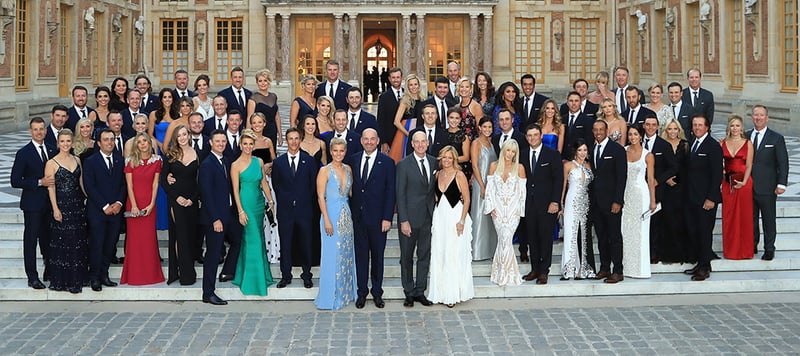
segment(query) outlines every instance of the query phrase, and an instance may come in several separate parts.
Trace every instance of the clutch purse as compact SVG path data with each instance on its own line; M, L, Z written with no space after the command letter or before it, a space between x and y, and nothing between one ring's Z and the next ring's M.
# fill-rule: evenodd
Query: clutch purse
M276 225L275 218L273 212L273 210L269 207L268 206L265 212L265 216L266 216L271 227L275 227Z
M741 181L740 182L744 180L744 173L734 173L730 172L725 174L725 178L728 184L730 185L734 185L736 180L737 181Z

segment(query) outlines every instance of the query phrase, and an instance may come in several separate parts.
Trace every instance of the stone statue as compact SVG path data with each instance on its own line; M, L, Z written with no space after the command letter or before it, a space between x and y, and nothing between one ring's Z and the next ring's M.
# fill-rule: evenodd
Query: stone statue
M753 14L754 7L756 4L758 0L745 0L744 4L745 8L745 14Z
M122 31L122 24L121 19L122 15L119 13L117 13L113 15L112 20L112 32L117 33L121 33Z
M134 25L136 31L136 35L140 36L143 35L145 27L145 17L143 16L139 16Z
M710 0L701 0L700 9L699 7L700 13L700 20L703 21L709 20L711 9Z
M0 8L2 8L6 13L10 14L14 14L15 12L15 6L16 4L14 0L1 0L0 3Z
M641 12L638 8L635 12L635 16L637 17L638 21L637 20L638 27L638 31L644 31L647 21L647 16Z
M84 15L83 18L85 23L85 27L88 29L93 30L95 29L95 20L96 22L94 15L95 11L94 7L90 7L84 11Z
M675 25L675 19L676 19L674 11L676 11L672 8L668 8L666 9L665 20L665 28L670 29L674 29Z

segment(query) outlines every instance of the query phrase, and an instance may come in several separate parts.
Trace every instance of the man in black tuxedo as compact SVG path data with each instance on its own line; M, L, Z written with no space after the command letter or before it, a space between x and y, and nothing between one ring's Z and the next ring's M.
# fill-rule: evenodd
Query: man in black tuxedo
M346 152L352 155L362 150L360 143L361 136L347 128L348 120L347 116L347 111L343 109L337 109L334 115L334 130L325 133L320 137L326 144L328 157L331 157L330 146L330 141L334 138L339 138L344 139L347 143L347 147Z
M498 157L502 146L507 140L512 139L516 140L519 146L526 141L525 135L519 131L513 129L513 117L511 113L508 109L501 109L498 113L498 126L500 127L501 133L493 134L491 140L495 153Z
M628 68L623 66L620 66L615 69L614 74L617 87L616 92L615 90L616 99L615 101L620 112L623 112L627 110L628 106L625 93L629 86L629 80L630 74ZM637 89L640 99L640 104L646 104L646 98L643 91Z
M378 131L381 144L381 152L387 153L396 133L397 129L394 125L394 119L400 103L403 94L402 81L402 70L398 67L394 67L389 69L387 78L391 86L379 96L377 112Z
M335 107L331 110L340 109L348 109L347 98L347 91L352 87L347 83L341 80L340 79L340 65L338 61L334 59L326 61L326 70L327 80L319 84L314 94L315 99L325 95L332 97L333 98Z
M691 106L691 116L698 115L702 115L707 118L712 125L713 123L715 109L713 93L700 87L702 74L698 68L692 68L687 71L688 87L683 89L682 94L682 101Z
M430 264L431 234L432 215L435 201L433 188L436 183L433 173L438 167L437 159L428 153L427 138L423 132L417 131L409 135L414 149L412 153L401 160L397 166L396 190L397 204L397 218L399 229L401 280L405 296L404 307L413 307L415 300L425 306L434 304L425 297L424 293L427 288L428 275ZM416 251L416 279L413 274L415 249Z
M113 109L111 109L108 115L107 121L108 127L114 135L114 145L113 149L116 154L123 155L124 151L124 145L127 140L132 137L126 136L122 131L123 122L121 113Z
M58 132L65 127L64 126L68 119L68 115L67 114L68 110L66 106L58 104L54 106L51 110L51 123L47 127L47 132L44 140L46 145L55 149L58 147L57 140Z
M562 158L566 160L571 159L574 154L572 146L577 138L583 138L585 142L590 142L594 141L592 130L592 126L596 116L589 117L586 113L581 111L581 98L579 92L573 91L568 94L566 104L567 108L566 112L562 115L562 122L564 126L564 147L562 150Z
M300 150L300 132L295 128L291 128L286 131L287 152L276 158L273 164L273 184L278 206L277 216L281 246L281 256L280 267L282 276L276 288L283 288L290 284L292 279L292 249L294 245L300 248L302 271L301 277L304 282L304 287L309 288L313 287L311 268L311 223L315 223L312 218L312 204L315 204L316 179L319 168L314 158Z
M642 139L642 146L654 155L654 176L656 183L655 191L656 201L661 202L664 195L664 190L669 179L676 176L678 172L678 163L672 150L672 146L665 140L658 136L659 122L655 115L645 119L644 126L645 135ZM650 249L651 263L658 263L658 253L660 246L662 227L664 223L671 223L662 219L662 213L658 212L651 217L650 226Z
M146 115L156 110L158 101L157 95L153 95L151 92L151 82L147 76L142 73L135 78L134 83L136 89L140 92L141 96L141 103L139 107L141 112Z
M129 89L126 95L128 104L128 108L122 111L121 113L123 121L122 130L123 134L128 137L133 137L136 133L133 126L134 121L137 114L141 113L141 105L142 101L140 91L133 89Z
M29 123L29 130L31 141L17 151L11 170L10 179L12 187L22 189L20 201L20 208L23 212L24 219L23 248L24 265L29 287L36 289L42 289L46 287L39 278L36 265L36 251L37 241L46 266L47 262L50 237L49 223L52 219L51 205L48 195L48 187L54 185L54 177L44 177L44 169L46 161L57 154L55 147L49 147L43 142L47 131L44 120L40 117L33 117Z
M579 94L580 98L580 102L579 111L589 118L593 121L596 119L596 115L599 110L599 105L591 102L587 100L589 84L585 79L579 78L574 81L572 85L573 90ZM569 113L569 108L566 102L560 106L560 113L564 118L564 114ZM588 142L592 142L592 139L585 141Z
M520 163L525 167L527 179L526 184L527 197L525 203L525 221L527 238L530 245L531 272L523 277L527 282L536 279L536 284L547 284L552 261L553 233L560 208L561 193L560 189L563 185L564 178L562 161L559 152L543 145L541 129L537 124L529 124L526 129L526 139L528 146L520 149Z
M436 78L435 85L434 96L431 97L419 103L415 107L415 117L418 118L417 123L418 127L423 125L423 121L418 119L423 117L423 110L428 104L433 105L437 113L437 118L436 125L444 130L449 126L446 119L447 117L447 110L456 104L455 100L448 98L449 89L448 88L449 82L447 78L443 77Z
M83 180L87 195L87 217L89 222L89 238L90 284L93 291L102 291L102 286L113 287L118 284L110 280L108 271L112 258L116 253L126 194L126 185L123 171L124 163L122 155L115 150L115 134L109 129L104 129L99 135L99 150L84 162ZM120 114L109 114L109 121L113 118L121 122Z
M68 128L77 134L75 129L78 121L83 118L88 118L91 112L96 111L92 108L87 106L88 90L82 86L78 85L72 88L72 94L73 106L68 109L68 118L65 127Z
M628 126L635 126L643 130L643 125L646 118L652 117L656 117L656 113L640 104L640 101L642 97L638 88L634 86L629 86L625 91L625 96L627 104L627 109L621 113L622 117L626 119Z
M461 98L458 92L458 82L461 77L460 69L461 69L459 62L451 61L447 65L448 90L447 99L455 104L460 103Z
M541 109L548 97L535 92L536 81L534 76L530 74L524 74L521 78L521 85L523 93L522 101L523 103L523 109L520 115L520 128L527 127L532 123L536 123L540 117Z
M692 137L691 126L692 109L691 104L687 105L682 99L682 87L680 83L676 82L673 82L668 85L668 97L670 102L669 106L673 113L673 115L680 125L686 134L687 139Z
M601 261L601 265L595 279L604 279L604 282L613 284L623 280L621 219L627 175L627 159L625 149L621 146L607 137L608 126L605 121L599 120L594 122L593 129L595 146L591 151L594 177L590 190L592 192L590 209L592 220L598 240L598 247Z
M760 237L759 224L759 211L764 229L764 253L761 259L769 261L774 259L776 234L776 202L777 196L785 192L788 181L788 155L784 137L780 134L768 128L768 109L762 105L755 105L752 111L753 129L747 132L747 137L754 143L753 165L752 169L753 189L754 248L756 252Z
M395 164L391 158L377 150L379 142L377 131L368 127L363 133L361 140L363 151L349 156L348 164L353 168L352 196L350 202L354 226L354 237L358 294L355 304L359 309L364 307L368 290L368 280L372 281L371 293L376 307L383 308L385 304L382 298L383 293L384 255L387 233L391 227L395 203Z
M237 224L241 232L241 226L234 218L231 210L232 196L230 178L231 161L223 153L227 144L226 134L222 131L216 130L212 132L210 140L211 152L201 164L198 173L198 182L202 199L200 220L205 224L207 254L204 262L202 302L214 305L226 305L228 302L215 295L216 273L221 252L224 244L225 237ZM227 262L230 262L234 252L232 250ZM222 282L223 274L219 278ZM233 263L235 268L235 259Z
M205 119L202 135L209 136L212 131L217 130L226 131L228 127L227 121L228 119L228 110L227 101L222 95L217 95L212 101L212 105L214 112L214 116L210 118Z
M247 113L247 101L253 93L248 89L243 87L245 80L244 75L244 71L241 67L237 66L231 70L229 80L230 78L231 85L218 93L218 95L224 97L228 105L228 109L235 109L242 113Z
M362 109L362 93L359 87L352 87L347 91L348 113L348 130L349 130L361 135L364 129L371 128L378 130L378 124L374 115Z
M712 248L712 237L718 205L721 201L721 187L723 164L722 150L720 144L709 133L710 121L702 115L695 115L692 120L692 130L695 138L690 142L691 150L687 157L686 200L685 215L689 239L693 242L693 249L698 261L697 265L684 272L692 275L691 281L702 281L710 277L711 267L710 262L714 255Z
M193 148L196 152L198 157L198 162L202 163L209 155L211 151L210 138L202 133L204 126L204 114L197 112L193 112L189 117L190 143ZM203 254L203 243L205 235L205 230L204 223L198 220L197 225L197 236L195 248L195 260L202 264L204 263Z
M185 96L187 96L190 98L196 96L196 93L188 89L188 85L189 79L187 70L180 69L175 72L174 78L175 82L175 89L173 89L173 97L175 101L178 101Z
M437 124L437 116L436 109L432 104L428 104L423 108L422 125L408 132L410 138L414 132L421 132L425 133L428 143L427 147L428 149L428 153L434 156L438 156L439 151L448 144L448 139L446 131ZM406 148L407 155L410 155L414 150L412 141L410 139L407 143Z
M225 148L224 155L232 162L236 160L241 153L241 149L239 146L242 120L241 113L236 110L233 110L227 113L227 123L225 132L228 143Z

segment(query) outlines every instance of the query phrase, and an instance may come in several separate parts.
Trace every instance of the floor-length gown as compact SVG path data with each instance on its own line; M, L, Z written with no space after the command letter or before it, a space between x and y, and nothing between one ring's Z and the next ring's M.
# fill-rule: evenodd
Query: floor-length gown
M266 119L265 126L263 130L263 135L270 138L275 145L278 141L277 140L278 131L275 119L279 109L277 102L277 97L275 93L269 92L267 96L265 96L258 92L253 92L251 98L249 99L255 101L255 107L254 112L259 112L265 115Z
M321 256L321 232L320 227L313 223L311 226L312 233L311 242L311 266L320 266ZM293 241L292 256L292 260L296 267L302 266L302 262L304 258L301 252L305 249L297 246L300 240L296 239ZM317 192L313 191L312 216L312 221L317 221L321 216L320 206L317 203ZM322 149L317 150L313 155L302 149L300 150L313 157L317 164L322 168Z
M394 160L396 164L407 155L406 148L408 138L402 131L398 130L397 131L390 146L389 156ZM412 100L412 105L403 116L401 124L407 132L409 132L417 127L417 118L413 118L412 116L415 110L416 101Z
M595 277L595 272L588 262L587 247L592 241L588 227L588 216L590 203L589 192L589 186L594 177L591 169L579 164L574 159L571 163L574 167L567 176L568 186L564 201L564 241L562 255L561 269L563 278L585 279Z
M746 160L749 148L745 142L735 155L731 153L724 139L722 145L723 157L725 162L724 167L726 175L732 178L729 184L728 179L723 179L722 186L722 232L723 252L725 259L749 259L754 257L753 240L753 206L752 179L748 179L746 184L740 189L733 189L734 180L742 181L746 168Z
M432 218L431 235L430 280L428 292L428 299L434 303L453 304L469 300L474 297L473 277L471 264L472 258L471 250L472 228L472 222L468 213L464 221L464 226L461 236L457 234L457 222L461 220L463 205L461 198L461 193L454 177L443 193L439 187L436 179L432 182L436 185L434 191L438 200L434 209Z
M50 221L51 235L49 249L50 253L47 261L47 267L51 290L62 291L69 291L73 293L80 293L83 285L88 279L88 240L84 201L85 197L80 187L81 167L77 166L74 171L70 171L53 159L59 166L55 174L55 191L57 205L62 215L62 222Z
M167 230L169 227L169 220L167 196L161 185L159 185L156 201L157 208L155 213L157 213L156 220L156 228L159 230ZM167 129L171 122L163 121L154 125L154 135L157 141L163 143L165 138ZM163 159L164 152L157 150L157 153L161 154ZM130 235L126 235L126 237Z
M178 159L172 162L165 160L162 166L161 177L161 185L167 195L170 212L171 222L169 233L168 254L168 270L167 285L179 279L181 285L190 285L195 283L197 275L194 265L195 253L198 248L197 243L197 223L199 199L197 177L199 165L197 158L186 165ZM177 203L178 196L192 201L192 205L185 207ZM172 185L165 182L170 173L175 180Z
M676 183L673 187L668 184L664 185L664 193L661 202L662 206L661 219L669 223L662 224L662 228L661 239L658 246L659 250L657 255L662 262L669 263L677 262L684 263L692 263L696 262L691 251L692 242L688 238L686 227L683 207L684 203L683 183L687 174L686 167L687 141L681 140L673 154L678 165L678 173L674 180Z
M481 189L476 180L472 180L471 206L470 210L474 215L472 227L472 246L473 260L485 260L490 258L494 255L497 244L497 234L490 216L482 213L484 209L484 198L481 197ZM478 159L478 172L473 172L480 175L485 185L488 184L487 179L489 168L492 162L498 160L492 146L485 146L481 145L480 156L472 159Z
M266 296L268 287L275 283L272 277L265 247L264 234L265 199L261 186L263 178L262 168L257 158L251 158L250 164L239 176L240 191L239 192L242 208L248 219L243 229L240 254L237 263L235 277L232 283L240 287L241 292L246 295L255 295Z
M345 168L346 175L345 182L341 182L331 164L327 168L329 173L325 191L325 202L328 215L333 228L333 235L324 234L322 238L322 258L320 268L320 282L319 291L314 303L318 309L339 310L357 298L357 288L355 272L355 261L353 223L349 206L349 194L352 183L352 177L349 170ZM320 228L324 232L324 218L320 218Z
M158 206L148 216L127 217L127 239L122 274L120 283L132 285L147 285L164 282L163 270L161 269L156 231L156 213L158 213ZM160 173L162 165L160 157L153 155L150 159L134 168L130 162L126 164L124 171L132 174L133 192L139 209L144 209L151 202L153 181L156 174ZM125 211L131 211L131 204L130 197L127 198Z
M554 150L559 151L558 148L559 135L552 133L542 134L542 143L546 146ZM555 225L553 239L555 241L557 241L559 236L559 225L557 222Z
M649 188L645 178L646 166L645 157L650 152L643 148L640 158L633 162L628 162L627 177L622 214L623 257L622 262L625 276L637 278L647 278L651 276L649 245L650 218L642 220L642 214L649 210L650 202Z
M496 216L492 219L497 235L497 246L493 260L490 278L492 282L500 286L523 284L516 258L513 242L514 235L520 222L520 218L524 216L526 195L526 179L511 174L505 181L496 173L487 177L483 214L489 214L495 210Z
M265 215L264 226L264 238L266 246L268 261L271 263L280 263L280 239L278 234L277 215L277 201L273 198L272 214L275 224L271 224ZM253 150L252 156L261 158L265 165L272 162L271 150L268 148L259 148ZM267 180L271 190L274 191L271 178L267 175Z

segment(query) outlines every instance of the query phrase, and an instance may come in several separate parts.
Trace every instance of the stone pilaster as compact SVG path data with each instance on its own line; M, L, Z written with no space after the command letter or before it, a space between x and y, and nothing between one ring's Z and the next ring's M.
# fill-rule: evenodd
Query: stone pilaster
M425 34L425 25L424 14L416 14L417 24L417 74L421 81L426 81L426 74L425 55L427 44Z
M477 71L480 58L479 55L479 40L478 15L480 14L474 13L470 13L470 43L469 48L470 58L469 56L470 64L470 73L465 73L464 74L462 70L462 75L468 77L473 76Z
M276 33L276 29L275 14L267 14L266 33L267 33L266 40L266 68L277 75L275 70L276 56L276 39L274 35Z
M344 55L343 23L343 13L334 13L334 34L333 38L334 52L334 56L341 59Z
M484 13L484 20L483 33L484 37L483 42L483 47L484 51L483 56L483 65L484 71L491 73L493 64L493 31L492 14Z
M401 66L402 70L404 76L409 74L411 69L411 29L410 14L403 14L402 17L403 21L402 26L402 49L403 54Z
M294 47L290 43L290 13L282 13L281 16L282 23L281 40L281 59L282 67L281 80L290 83L292 82L291 71L294 67L290 65L290 48Z
M358 41L358 32L356 18L358 14L352 13L348 14L349 24L349 73L350 71L349 80L351 82L357 82L359 77L359 56L361 45Z

